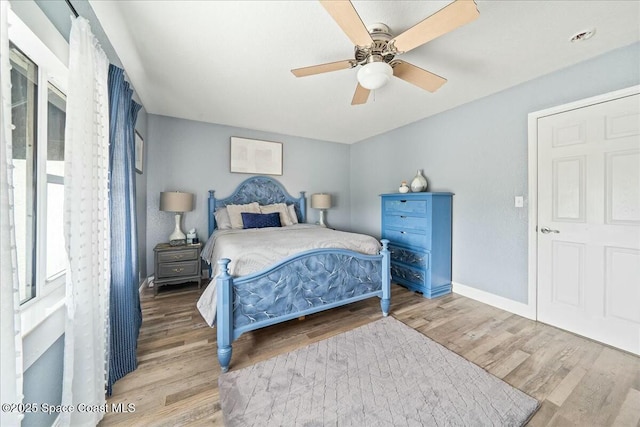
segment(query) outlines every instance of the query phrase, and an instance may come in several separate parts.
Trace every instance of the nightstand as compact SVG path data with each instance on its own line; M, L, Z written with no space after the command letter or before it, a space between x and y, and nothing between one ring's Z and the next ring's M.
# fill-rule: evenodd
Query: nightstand
M157 294L159 287L167 285L197 281L200 288L201 272L200 254L202 247L202 243L180 246L172 246L166 243L162 243L157 245L154 249L155 257L155 267L154 294Z

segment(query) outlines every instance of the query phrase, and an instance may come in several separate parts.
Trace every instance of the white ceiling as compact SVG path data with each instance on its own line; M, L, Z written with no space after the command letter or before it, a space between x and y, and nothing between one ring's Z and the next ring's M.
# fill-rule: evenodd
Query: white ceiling
M336 142L352 143L396 128L640 40L640 1L506 1L476 1L481 16L475 21L402 55L401 59L447 78L448 82L437 93L429 93L396 78L371 95L366 105L350 106L356 83L356 68L301 78L293 77L290 69L353 58L353 45L318 1L118 1L90 0L91 5L118 54L137 93L149 113ZM353 1L354 6L365 24L384 22L397 35L446 5L450 1ZM594 27L598 30L591 40L578 43L568 42L572 34Z

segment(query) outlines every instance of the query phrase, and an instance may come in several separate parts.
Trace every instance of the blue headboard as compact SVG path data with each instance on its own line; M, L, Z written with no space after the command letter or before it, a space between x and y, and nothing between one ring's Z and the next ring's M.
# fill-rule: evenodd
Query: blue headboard
M210 236L216 227L214 212L217 208L226 206L230 204L245 204L253 202L257 202L261 205L265 205L279 203L293 204L299 221L303 223L306 222L306 204L305 191L300 191L300 197L296 198L290 195L279 181L266 176L254 176L243 181L230 196L222 199L215 199L214 190L209 190L208 208L209 230Z

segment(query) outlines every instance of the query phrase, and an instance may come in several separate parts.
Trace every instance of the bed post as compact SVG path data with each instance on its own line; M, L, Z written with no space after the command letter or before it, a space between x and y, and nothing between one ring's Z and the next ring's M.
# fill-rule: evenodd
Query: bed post
M208 230L207 241L215 229L215 214L214 216L215 208L215 201L214 190L209 190L209 195L207 208L208 210L207 214L208 224ZM213 267L209 262L209 279L213 279L212 275L213 271Z
M229 367L232 353L233 329L233 297L232 293L233 285L233 278L229 275L228 266L230 259L224 258L218 261L220 273L217 277L217 310L216 317L218 357L222 372L227 372Z
M299 205L301 213L301 218L300 218L302 223L306 223L306 199L305 195L306 191L300 191L300 201Z
M208 207L208 234L207 239L213 233L215 226L215 214L214 216L215 208L215 201L214 190L209 190Z
M381 242L383 246L380 252L382 256L382 291L381 306L382 312L384 317L388 316L390 305L390 252L388 249L389 240L385 239L382 239Z

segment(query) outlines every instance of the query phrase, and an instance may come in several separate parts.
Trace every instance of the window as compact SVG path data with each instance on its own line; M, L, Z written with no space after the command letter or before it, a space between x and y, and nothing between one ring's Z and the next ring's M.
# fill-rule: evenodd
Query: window
M67 264L64 240L63 208L64 196L64 158L66 106L66 96L54 86L49 84L48 92L47 159L46 167L47 185L47 190L46 194L47 206L46 216L47 220L46 231L46 281L52 281L64 273Z
M14 186L14 211L18 272L21 305L36 299L62 286L67 263L64 239L63 206L64 202L64 161L66 102L64 91L66 69L26 26L11 23L10 30L11 98L13 180Z
M11 104L13 129L12 134L12 147L14 194L14 213L20 298L21 303L27 301L35 296L35 271L33 263L34 259L36 229L35 224L35 180L36 170L35 155L37 111L37 66L17 49L12 43L10 47L11 77Z

